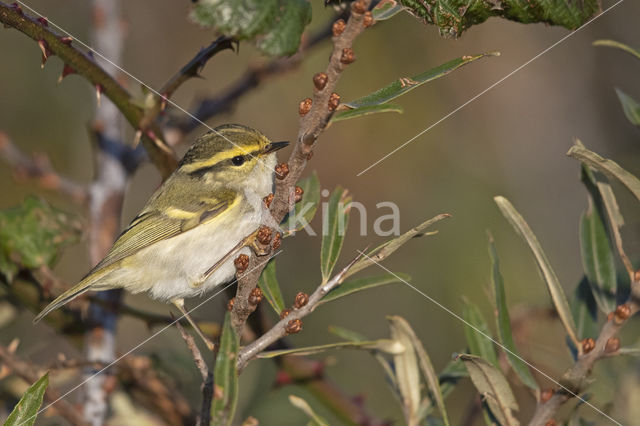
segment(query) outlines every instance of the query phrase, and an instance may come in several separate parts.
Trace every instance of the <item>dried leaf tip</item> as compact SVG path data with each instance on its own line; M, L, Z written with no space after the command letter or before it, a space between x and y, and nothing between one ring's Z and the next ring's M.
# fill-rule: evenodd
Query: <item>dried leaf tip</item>
M312 100L311 98L307 98L300 102L299 107L299 115L302 116L306 115L311 109L312 105Z
M340 62L346 65L353 63L356 59L353 49L349 48L344 48L341 55Z
M328 81L328 77L326 73L322 72L321 72L314 74L313 81L314 85L317 90L322 90L325 88Z
M334 22L334 23L332 27L332 33L334 37L337 37L341 35L344 31L346 27L346 23L343 19L339 19Z
M289 334L295 334L301 331L302 329L302 321L299 319L294 319L290 321L289 322L285 328L286 333Z

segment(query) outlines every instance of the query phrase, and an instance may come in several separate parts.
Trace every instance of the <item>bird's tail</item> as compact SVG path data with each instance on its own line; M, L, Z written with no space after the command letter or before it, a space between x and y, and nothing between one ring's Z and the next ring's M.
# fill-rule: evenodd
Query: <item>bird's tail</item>
M33 324L38 322L52 311L64 305L78 296L90 290L100 290L96 285L96 277L94 274L90 274L76 285L64 292L48 305L33 319Z

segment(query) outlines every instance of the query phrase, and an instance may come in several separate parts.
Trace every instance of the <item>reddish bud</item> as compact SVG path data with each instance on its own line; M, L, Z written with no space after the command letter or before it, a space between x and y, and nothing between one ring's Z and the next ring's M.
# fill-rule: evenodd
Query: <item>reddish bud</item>
M276 250L280 248L282 240L282 234L278 233L277 232L273 240L272 246L274 250Z
M264 202L267 208L269 208L274 198L274 194L272 193L263 198L263 202Z
M303 292L299 292L295 297L294 306L295 309L299 309L303 307L307 304L309 300L309 296Z
M253 306L257 306L262 300L263 296L263 292L260 288L256 287L251 292L248 299L249 304Z
M340 102L340 96L336 93L332 93L329 99L328 103L328 107L330 111L335 111L338 106Z
M313 151L310 151L307 155L307 156L306 160L309 161L313 156Z
M278 370L277 374L276 375L276 385L281 386L287 385L292 383L293 382L291 376L286 372L282 370Z
M557 424L556 420L552 418L553 419L549 419L545 424L545 426L556 426Z
M311 109L312 105L312 100L311 98L307 98L300 102L299 107L299 115L302 116L306 115Z
M267 226L261 226L257 233L256 237L259 242L264 245L268 245L271 241L272 235L272 230Z
M607 340L605 347L605 352L608 353L613 353L618 351L620 347L620 339L616 337L612 337Z
M352 12L358 14L364 14L367 9L366 3L362 0L355 0L351 5Z
M545 403L550 400L554 393L553 389L548 388L543 390L542 391L540 395L540 401L541 403Z
M294 200L296 203L300 201L301 201L304 191L301 187L297 186L296 185L294 192Z
M633 278L634 282L640 282L640 269L639 269L634 272L634 276Z
M631 311L630 307L628 304L618 305L614 313L614 322L619 325L621 324L629 318Z
M582 339L581 345L582 343L582 350L584 354L586 354L592 351L595 347L595 342L593 338L587 338L583 340Z
M287 308L283 310L282 310L280 314L280 319L283 319L287 317L292 311L291 309Z
M248 268L249 262L249 257L245 254L240 254L234 261L234 265L236 269L237 273L243 273Z
M231 312L234 306L235 301L235 297L234 297L230 299L227 304L227 310Z
M287 163L282 163L275 166L275 174L277 179L282 180L286 178L286 177L289 173L289 167Z
M337 37L342 34L345 28L346 28L346 24L344 20L343 19L339 19L334 22L334 23L332 27L332 32L334 37Z
M39 17L38 19L37 17L37 22L41 24L42 26L47 27L48 25L48 19L45 17Z
M346 65L350 64L354 62L356 58L353 49L349 48L344 48L342 51L341 55L340 62Z
M364 15L363 22L364 27L367 28L371 26L375 23L372 13L370 11L366 11Z
M313 80L314 85L317 90L323 90L328 82L328 78L327 74L323 72L319 72L314 75Z
M295 334L301 331L302 329L302 321L299 319L294 319L290 321L289 322L285 328L286 333L289 334Z

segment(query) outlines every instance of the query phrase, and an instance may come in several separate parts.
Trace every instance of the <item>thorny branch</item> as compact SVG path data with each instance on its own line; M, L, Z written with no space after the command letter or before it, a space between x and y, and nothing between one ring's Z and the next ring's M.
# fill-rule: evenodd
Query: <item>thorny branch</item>
M596 361L617 354L620 347L620 341L616 336L629 318L640 310L640 270L635 272L631 286L631 293L627 303L619 306L614 312L610 313L596 340L589 338L583 340L580 354L576 362L564 373L560 382L564 387L554 390L550 398L544 398L538 401L537 406L529 426L543 426L549 424L560 407L575 395L581 394L589 383L588 378Z
M270 206L270 211L276 223L280 223L295 203L295 186L313 153L317 139L325 128L339 104L340 96L334 92L340 75L355 58L352 46L358 35L368 26L372 24L371 14L368 10L371 0L357 0L351 4L351 13L347 23L340 18L332 25L333 41L333 49L326 71L314 76L314 92L313 99L309 98L301 102L299 111L301 118L297 141L288 161L288 174L282 179L276 179L276 190ZM236 330L240 330L253 310L249 300L250 293L256 286L261 273L267 262L260 266L260 259L255 255L250 255L246 274L239 278L236 296L232 311L232 324ZM278 339L278 333L268 334L272 338Z

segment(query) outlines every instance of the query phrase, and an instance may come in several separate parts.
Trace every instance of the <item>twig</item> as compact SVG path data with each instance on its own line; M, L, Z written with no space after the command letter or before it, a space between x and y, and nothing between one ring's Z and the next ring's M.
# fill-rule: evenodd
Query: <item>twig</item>
M133 127L139 129L144 113L142 109L133 103L131 94L88 55L73 46L72 41L69 37L63 37L50 30L45 17L35 19L25 14L19 6L15 7L0 2L0 22L7 26L15 28L40 44L45 58L56 54L64 63L68 73L73 72L83 76L92 83L98 92L102 93L110 99ZM174 170L177 163L172 150L160 137L161 132L155 125L148 129L142 129L142 141L153 162L158 168L163 176L167 176Z
M175 324L183 340L184 340L194 359L196 366L200 372L204 381L206 380L209 373L208 368L192 336L186 333L179 321L175 321Z
M14 176L18 179L35 179L39 186L45 189L58 191L68 195L75 201L79 203L84 203L87 198L87 188L83 185L57 173L53 168L47 156L43 155L36 155L29 157L16 147L6 133L0 131L0 156L12 167Z
M314 78L315 89L311 108L307 110L301 108L300 112L302 116L296 143L288 161L289 173L283 180L277 180L274 198L270 206L271 213L276 223L280 223L287 213L291 210L294 199L295 184L299 179L315 147L317 139L327 125L339 102L339 97L334 91L341 73L355 58L351 48L356 38L365 28L365 16L371 0L357 0L351 4L351 14L346 26L342 20L335 21L333 28L333 49L326 72L317 74ZM245 323L251 311L248 299L251 290L255 288L266 262L260 265L260 260L256 255L251 255L247 269L248 273L238 278L237 294L232 312L232 321L237 331Z
M603 326L598 337L595 342L591 339L584 339L582 354L574 364L563 374L561 382L563 387L555 390L552 397L545 402L539 401L529 426L544 426L553 418L560 407L571 398L581 393L589 385L588 378L596 361L614 355L618 352L619 342L616 337L622 327L628 320L632 316L640 310L640 272L637 270L631 284L631 295L627 303L618 307L615 312L610 314L607 321Z
M4 365L24 380L31 384L38 380L44 373L43 369L24 361L20 360L5 347L0 345L0 359ZM81 425L86 424L82 414L77 410L66 400L59 400L61 394L56 388L49 386L45 393L45 399L50 403L57 401L55 408L59 414L71 423L75 425Z

